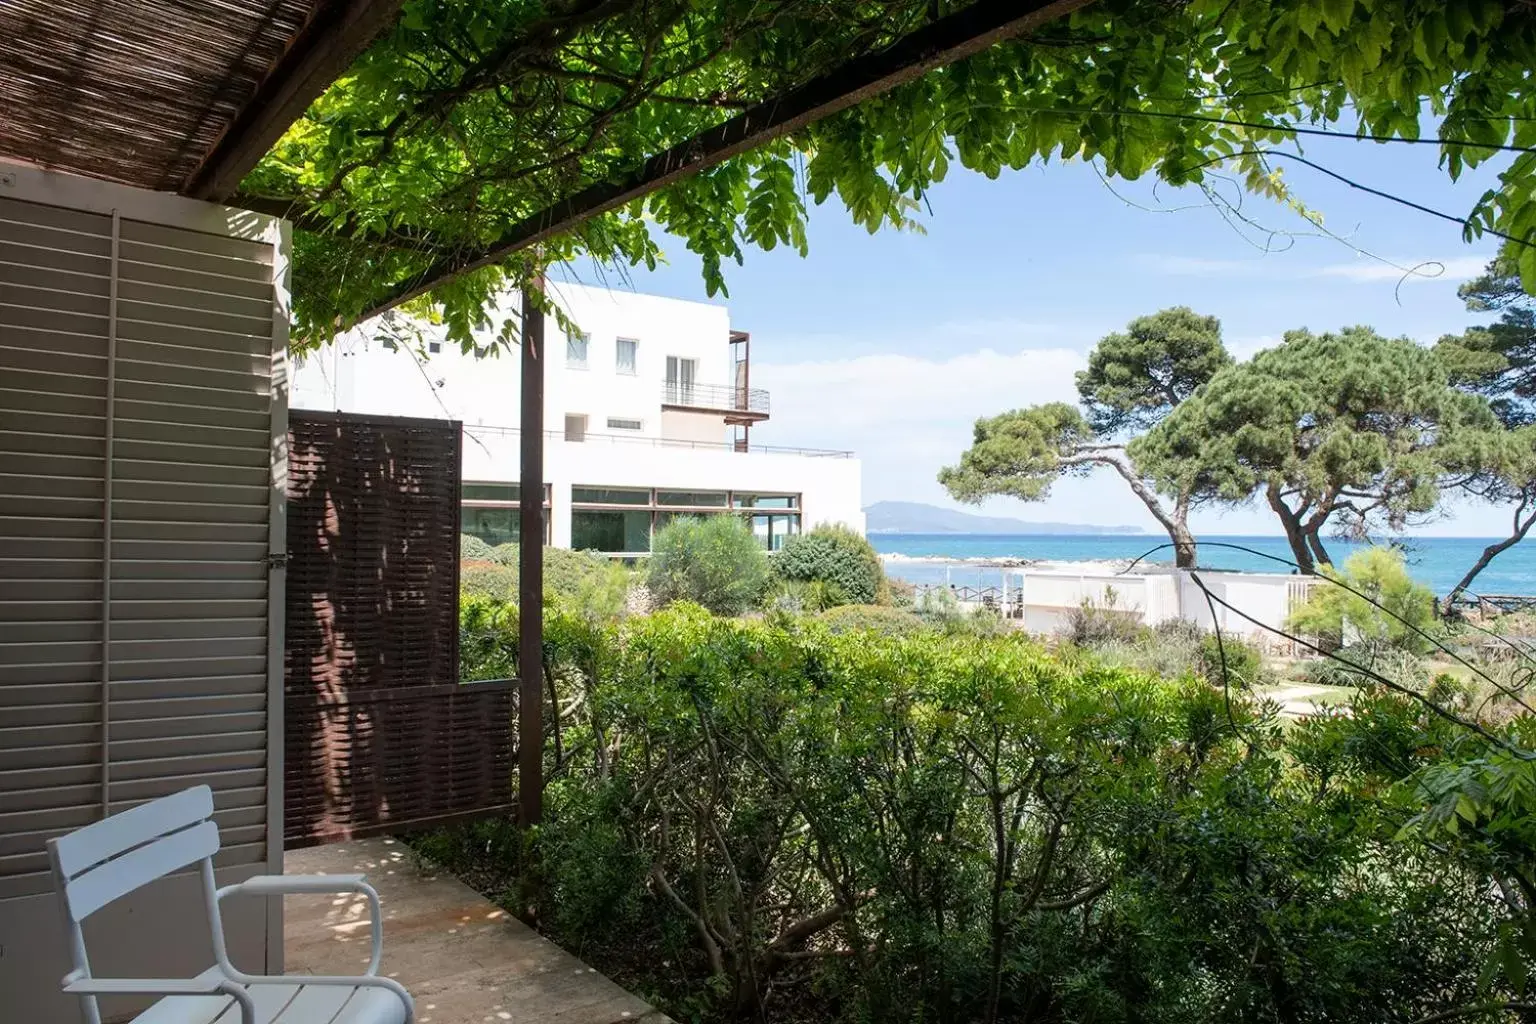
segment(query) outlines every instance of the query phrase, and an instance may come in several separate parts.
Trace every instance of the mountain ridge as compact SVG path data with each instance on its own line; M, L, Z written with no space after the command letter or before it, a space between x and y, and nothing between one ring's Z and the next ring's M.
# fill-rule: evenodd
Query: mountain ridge
M1034 522L1007 517L977 515L917 502L895 501L879 501L865 507L867 534L903 533L934 534L1106 535L1144 534L1145 530L1136 526L1104 526L1050 522Z

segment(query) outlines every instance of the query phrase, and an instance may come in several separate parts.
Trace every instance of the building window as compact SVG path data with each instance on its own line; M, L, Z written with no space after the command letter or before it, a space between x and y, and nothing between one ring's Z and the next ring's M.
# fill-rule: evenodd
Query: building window
M606 488L576 486L572 488L572 504L634 505L647 506L651 505L651 492L647 489Z
M567 350L566 363L568 368L583 369L588 368L588 352L590 340L589 335L579 332L573 332L567 335Z
M442 349L441 343L436 341L428 342L428 349L429 353L440 353Z
M488 483L466 482L461 485L461 498L465 503L473 501L498 502L516 504L520 497L520 483Z
M578 550L592 550L611 554L648 552L650 547L651 511L644 509L622 510L603 510L572 508L572 548Z
M733 496L733 506L739 508L754 508L797 509L799 500L798 495L783 494L773 495L736 492Z
M698 364L696 359L673 356L666 357L664 402L675 404L692 404Z
M398 347L396 342L392 339L387 338L382 340L381 344L383 349L389 351L396 351Z
M690 491L574 486L572 490L572 547L614 554L638 554L650 551L653 534L677 517L729 514L741 515L766 550L780 550L787 538L800 532L802 518L799 495L717 491Z
M673 506L715 508L723 508L727 506L728 492L670 491L657 491L656 504L662 506Z
M766 550L777 551L782 548L787 538L800 532L800 516L796 514L757 514L749 517L749 524L755 537Z
M637 374L637 351L638 343L635 339L618 338L616 345L616 370L619 374L632 375Z
M581 442L585 440L587 430L588 416L584 414L566 414L564 418L564 439L568 442Z
M640 419L608 417L606 421L608 429L620 430L637 431L643 429L643 424Z
M499 482L464 482L461 486L461 533L474 536L493 546L518 541L520 537L520 484ZM550 513L551 487L546 484L544 491L544 544L550 540Z

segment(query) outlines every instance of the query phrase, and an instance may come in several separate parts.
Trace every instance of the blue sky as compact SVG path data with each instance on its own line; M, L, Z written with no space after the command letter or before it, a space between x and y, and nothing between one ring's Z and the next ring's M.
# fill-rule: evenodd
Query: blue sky
M727 276L732 325L753 333L754 381L772 389L773 419L753 435L763 443L854 449L862 457L865 500L904 499L954 506L935 481L936 470L959 457L976 417L1049 400L1073 400L1072 377L1097 339L1139 315L1180 303L1221 318L1226 343L1240 358L1276 341L1289 328L1330 329L1359 322L1426 342L1471 323L1454 291L1493 254L1494 240L1464 244L1459 227L1338 184L1302 165L1279 161L1298 198L1323 215L1329 239L1278 203L1242 196L1242 213L1260 226L1237 230L1196 191L1117 181L1106 187L1091 166L1076 162L1028 169L992 180L959 169L932 192L923 233L868 232L851 224L836 198L811 212L809 254L752 251ZM1493 167L1468 173L1454 186L1437 166L1437 147L1309 138L1306 157L1355 179L1460 217L1492 183ZM1083 480L1062 481L1043 503L994 498L980 510L1029 520L1157 526L1112 474ZM697 260L670 239L663 269L631 274L630 286L640 291L705 300ZM1418 532L1464 536L1500 533L1507 513L1483 507L1459 506ZM1197 529L1223 533L1276 533L1270 512L1257 508L1200 514ZM1438 260L1412 277L1357 250L1406 266Z

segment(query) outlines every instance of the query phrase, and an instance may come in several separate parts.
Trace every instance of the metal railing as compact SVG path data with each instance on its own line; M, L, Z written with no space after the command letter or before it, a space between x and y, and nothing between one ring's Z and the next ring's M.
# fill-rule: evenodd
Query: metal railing
M670 439L651 436L586 432L579 436L569 436L562 430L544 430L545 439L574 443L603 443L636 445L649 447L765 454L797 455L807 457L849 459L856 455L852 451L752 444L744 448L732 441L713 442L681 439ZM464 424L462 429L466 435L518 436L522 432L516 428Z
M770 410L769 393L766 389L726 385L714 385L668 380L663 384L662 405L768 414Z

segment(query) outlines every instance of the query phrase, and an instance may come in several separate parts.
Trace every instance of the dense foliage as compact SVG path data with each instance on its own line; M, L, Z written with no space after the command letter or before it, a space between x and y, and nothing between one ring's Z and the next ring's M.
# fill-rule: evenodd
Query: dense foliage
M1102 0L969 59L940 69L555 237L438 287L429 296L453 340L470 347L477 324L503 328L495 297L549 263L586 258L601 264L651 264L660 257L654 231L678 237L700 257L710 292L723 288L723 266L750 246L804 248L807 205L837 196L856 222L870 229L905 224L955 163L990 176L1057 158L1092 160L1108 175L1201 186L1218 202L1213 180L1231 174L1253 191L1293 202L1281 170L1312 173L1295 145L1295 127L1413 142L1434 130L1448 175L1536 140L1536 95L1527 72L1536 60L1536 15L1525 0ZM634 172L647 157L960 8L926 0L844 0L789 4L488 3L483 0L408 0L395 24L298 121L245 182L242 203L286 213L295 221L295 342L311 345L424 278L493 251L536 215L583 188ZM1469 235L1494 230L1526 240L1536 228L1532 153L1522 148L1466 217ZM1525 281L1536 285L1536 248L1515 253Z
M511 826L484 823L437 836L422 847L449 864L499 872L514 893L538 879L542 924L594 962L628 979L675 1017L839 1020L1409 1022L1446 1010L1513 999L1521 988L1505 963L1531 964L1524 940L1533 857L1529 822L1489 811L1532 796L1497 797L1499 781L1520 776L1500 747L1400 695L1362 690L1349 711L1280 728L1193 677L1161 680L1078 653L1055 658L1025 638L825 631L821 626L727 620L681 606L605 628L555 615L546 631L561 745L548 751L547 823L537 831L537 866Z
M1536 524L1536 299L1524 290L1518 272L1518 251L1507 243L1481 276L1463 285L1459 291L1470 313L1499 313L1495 323L1476 326L1460 335L1442 337L1435 350L1459 387L1486 397L1509 432L1501 452L1461 486L1478 499L1506 506L1512 514L1508 533L1487 547L1445 598L1446 612L1496 556L1523 540Z
M836 588L845 603L873 604L881 597L885 578L879 555L863 535L842 525L819 525L810 531L792 536L772 558L772 570L775 577L788 581L817 582Z
M768 578L767 556L744 520L734 516L676 517L655 533L645 571L648 588L655 599L663 604L678 601L693 602L721 615L738 615L756 603Z
M860 632L866 631L890 635L901 635L917 632L924 628L924 620L917 614L907 609L885 605L855 604L846 604L823 611L818 617L833 633Z
M1504 444L1504 433L1484 398L1454 388L1442 363L1432 351L1406 338L1386 339L1367 327L1350 327L1335 333L1287 332L1283 343L1218 372L1202 389L1129 447L1132 456L1169 494L1191 489L1204 499L1237 505L1260 499L1274 512L1290 543L1295 563L1306 573L1331 562L1325 543L1325 530L1342 530L1362 537L1374 527L1398 530L1435 510L1442 496L1442 485L1454 473L1476 473Z
M1399 551L1373 545L1350 554L1341 571L1327 570L1327 575L1345 586L1323 585L1315 586L1306 603L1292 613L1288 627L1339 645L1347 643L1390 647L1414 653L1426 653L1431 647L1430 635L1439 629L1435 621L1433 592L1413 580Z
M1083 475L1099 467L1115 471L1169 534L1179 567L1195 566L1198 551L1187 521L1195 495L1194 480L1161 481L1163 496L1126 443L1162 421L1232 361L1221 341L1219 320L1177 306L1132 321L1125 332L1106 335L1088 355L1088 367L1075 378L1082 409L1057 401L978 420L971 444L957 465L940 470L939 480L955 498L974 503L997 494L1038 501L1049 497L1051 485L1062 475Z
M543 548L544 599L567 608L606 618L620 614L625 608L631 585L631 573L621 565L597 553L550 547ZM460 589L462 594L512 602L518 601L519 547L515 542L492 547L472 535L461 535Z

